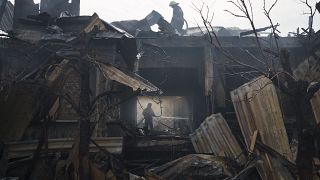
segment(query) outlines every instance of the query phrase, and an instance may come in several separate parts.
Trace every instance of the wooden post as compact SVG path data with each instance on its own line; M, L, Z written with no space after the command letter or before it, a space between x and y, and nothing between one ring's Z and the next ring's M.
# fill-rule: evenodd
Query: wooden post
M79 63L80 67L81 84L80 101L80 133L79 154L79 175L80 180L89 180L90 178L88 152L89 154L90 134L91 136L90 129L89 107L90 105L90 97L89 93L90 93L89 71L89 66L85 59L81 59L81 62Z
M85 57L87 57L88 43L90 39L90 35L85 33L81 33L80 51L81 57L79 60L78 65L80 72L80 79L81 83L79 104L80 118L79 122L80 126L79 154L79 167L78 171L80 180L90 180L90 176L89 157L88 159L91 133L90 120L90 116L89 114L91 101L90 103L90 64Z

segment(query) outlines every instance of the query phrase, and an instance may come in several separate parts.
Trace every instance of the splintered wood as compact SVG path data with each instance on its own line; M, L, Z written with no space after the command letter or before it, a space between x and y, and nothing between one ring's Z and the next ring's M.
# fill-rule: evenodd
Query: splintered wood
M310 101L312 106L313 111L315 116L316 122L318 125L320 122L320 91L316 92Z
M243 85L237 89L231 92L231 96L241 130L244 137L247 148L249 149L251 145L251 141L254 141L254 131L258 132L258 140L276 151L285 157L291 162L293 158L289 145L287 134L285 128L276 90L271 80L263 76L261 76ZM254 151L263 161L263 165L259 167L259 171L263 178L264 179L292 179L291 175L286 168L281 165L280 162L266 152L256 149Z
M209 116L191 136L191 140L194 147L197 153L212 153L218 156L224 156L237 161L238 163L243 165L246 161L246 159L242 152L242 151L236 139L232 133L226 121L221 114L214 114Z

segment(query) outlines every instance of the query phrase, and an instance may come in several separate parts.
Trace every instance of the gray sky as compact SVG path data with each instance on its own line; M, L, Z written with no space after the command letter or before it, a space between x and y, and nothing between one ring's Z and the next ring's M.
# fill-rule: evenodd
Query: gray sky
M172 10L168 5L171 0L81 0L81 15L90 15L95 12L103 19L109 22L118 20L135 19L142 19L153 10L156 10L164 16L166 20L170 21L172 14ZM192 2L197 5L201 6L201 2L205 2L215 13L214 22L215 26L250 28L250 25L246 19L238 18L234 17L223 10L227 9L238 14L239 11L234 8L227 0L177 0L184 11L185 15L185 19L189 22L189 26L196 26L196 22L202 23L199 15L193 8ZM279 28L283 35L286 35L288 31L296 31L297 27L308 27L308 15L303 15L303 13L309 12L307 7L298 0L279 0L278 4L274 8L271 14L273 21L280 24ZM269 25L267 18L263 15L263 0L252 0L254 11L254 21L257 27L263 27ZM319 14L317 11L315 18L315 28L320 27L320 21L318 24L319 18ZM273 0L266 0L268 8L270 6ZM309 0L310 4L315 5L316 0Z
M103 19L109 22L121 20L140 19L144 18L149 13L153 10L155 10L162 14L166 20L170 21L172 14L172 10L168 5L171 0L81 0L81 15L91 15L95 12ZM236 18L224 11L226 9L236 13L240 13L226 0L176 0L184 10L185 18L189 22L189 27L196 26L197 22L202 23L199 15L193 8L192 2L200 6L204 1L215 13L213 25L216 26L250 28L250 25L246 19ZM290 31L296 31L297 27L308 27L308 16L302 13L309 12L307 7L303 4L299 2L301 0L280 0L271 13L272 18L275 24L278 23L280 24L279 30L285 35ZM263 0L250 0L253 2L254 16L254 21L257 27L263 27L269 25L267 19L264 15L262 10L263 6L262 4ZM317 11L315 18L315 27L316 31L320 26L319 15ZM309 0L310 4L314 7L316 0ZM266 0L268 6L270 6L273 0ZM35 0L37 3L39 0Z

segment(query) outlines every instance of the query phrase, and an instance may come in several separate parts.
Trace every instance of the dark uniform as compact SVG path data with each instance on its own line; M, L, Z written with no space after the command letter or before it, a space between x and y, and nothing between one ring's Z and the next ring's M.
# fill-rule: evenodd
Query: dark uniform
M151 106L149 106L143 110L143 115L145 119L145 122L144 129L147 130L149 129L150 126L150 130L153 130L153 117L155 117L154 111L152 110Z
M170 23L178 32L182 34L183 32L183 28L182 30L184 23L184 17L183 17L184 15L182 9L178 5L175 5L171 6L173 9L173 16L171 20L171 23Z

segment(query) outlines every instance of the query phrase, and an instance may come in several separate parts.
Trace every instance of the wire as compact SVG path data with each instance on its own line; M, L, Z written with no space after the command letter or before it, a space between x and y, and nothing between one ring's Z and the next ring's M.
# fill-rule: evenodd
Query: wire
M140 109L142 109L143 111L144 108L141 103L139 99L139 96L137 99L138 105L139 103Z

